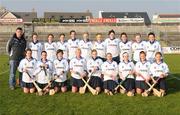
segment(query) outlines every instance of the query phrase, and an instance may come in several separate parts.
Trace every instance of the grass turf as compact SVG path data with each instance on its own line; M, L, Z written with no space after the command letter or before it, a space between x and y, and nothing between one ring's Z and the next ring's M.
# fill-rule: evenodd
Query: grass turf
M69 91L63 94L57 94L53 96L45 95L47 96L37 96L34 94L24 94L20 88L13 91L9 90L8 81L9 73L5 73L0 75L0 114L15 115L15 114L19 115L23 114L27 115L31 114L35 115L50 114L77 115L86 114L95 115L102 114L104 115L109 114L114 115L118 114L118 115L122 114L135 115L157 115L155 114L162 115L160 114L166 115L170 114L176 115L180 114L180 91L179 93L180 87L180 82L172 76L180 77L180 55L165 55L165 60L169 67L172 74L167 80L169 89L168 91L168 95L162 98L152 96L145 98L138 95L134 97L127 97L126 95L118 94L112 96L108 96L103 93L97 96L92 96L89 92L83 95L77 94L73 94ZM8 60L7 56L2 55L4 56L0 56L0 73L8 70Z

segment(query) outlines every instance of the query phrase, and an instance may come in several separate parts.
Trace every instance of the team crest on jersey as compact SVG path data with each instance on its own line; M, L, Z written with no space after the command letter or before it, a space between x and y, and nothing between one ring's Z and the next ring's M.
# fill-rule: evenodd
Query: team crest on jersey
M143 44L140 45L143 46Z
M148 67L148 65L145 66Z
M115 67L114 63L113 66L114 67Z
M154 48L156 48L156 45L154 45Z

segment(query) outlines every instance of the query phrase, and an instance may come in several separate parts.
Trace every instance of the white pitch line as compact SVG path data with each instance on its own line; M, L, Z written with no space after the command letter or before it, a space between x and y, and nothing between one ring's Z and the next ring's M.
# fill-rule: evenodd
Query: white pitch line
M1 73L0 74L1 75L2 75L8 72L10 70L6 70L8 71L5 71Z

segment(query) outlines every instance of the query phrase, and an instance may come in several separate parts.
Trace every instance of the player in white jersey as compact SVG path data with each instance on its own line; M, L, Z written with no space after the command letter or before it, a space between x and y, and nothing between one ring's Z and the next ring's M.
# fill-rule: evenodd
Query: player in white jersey
M66 92L67 90L67 75L69 67L67 59L63 58L63 50L59 49L58 49L56 53L57 58L58 59L54 60L53 64L54 70L53 75L54 73L55 81L53 82L53 86L56 93L61 90L61 92Z
M71 75L72 79L71 77L72 87L72 93L76 93L78 90L81 91L82 91L83 85L84 87L84 81L83 83L82 78L86 77L87 75L87 64L86 59L81 56L81 51L78 47L75 52L76 56L72 59L70 61L70 71Z
M135 90L135 86L134 71L134 63L131 61L129 61L129 54L126 52L125 52L122 54L123 58L123 62L122 60L119 64L119 72L120 80L125 80L123 84L122 84L126 90L126 92L124 90L120 89L120 92L123 93L123 94L127 92L127 96L134 96Z
M106 54L109 53L111 53L113 57L113 60L117 62L118 64L119 62L119 46L120 40L117 38L115 38L115 31L114 30L110 30L108 34L109 36L110 37L105 40L106 50Z
M48 41L44 43L44 49L47 53L47 59L53 62L56 57L56 50L57 46L55 42L53 42L54 36L53 34L49 34L47 40L48 38Z
M26 93L33 93L35 90L35 88L32 82L33 76L33 73L35 69L36 65L36 59L32 58L32 53L31 49L26 49L26 57L20 61L20 63L18 69L21 73L22 71L22 78L23 92ZM30 76L28 76L27 71L31 76L32 78L30 78Z
M89 39L89 34L90 33L86 32L84 33L83 34L83 40L80 40L79 44L79 48L80 48L82 53L81 56L86 59L90 58L91 56L92 43L91 42Z
M132 42L128 40L128 38L127 34L123 32L122 34L121 32L120 39L121 37L121 42L119 43L120 55L120 61L123 61L123 53L126 52L129 54L129 60L131 60L132 54Z
M65 34L63 33L59 35L59 41L57 43L57 51L59 49L63 50L63 57L66 59L68 59L68 43L69 42L65 41Z
M113 95L114 92L117 85L117 81L118 69L118 64L114 61L112 59L112 54L110 53L105 54L107 55L107 60L102 64L101 68L102 70L102 74L104 75L103 79L104 78L103 86L104 88L104 92L108 95Z
M141 51L139 55L140 59L136 64L135 66L136 82L136 92L137 94L141 94L150 87L148 85L146 82L149 82L151 78L150 77L150 68L151 64L150 62L146 60L146 53L143 51Z
M91 49L95 49L97 52L97 56L99 57L104 61L105 61L106 51L106 49L104 41L102 39L102 34L101 33L97 33L96 36L96 41L94 41L93 46L94 47Z
M155 38L155 34L151 32L148 34L148 36L149 42L148 40L146 44L147 56L146 57L149 62L150 60L151 64L154 60L155 58L155 53L157 52L161 52L162 54L162 49L160 44Z
M140 52L142 51L146 51L146 42L141 40L141 34L140 33L136 33L135 36L135 41L132 45L133 59L133 61L138 62L140 60L139 55Z
M36 76L36 80L38 85L41 89L45 88L52 79L53 68L52 63L51 61L47 60L47 53L46 51L42 51L41 54L41 60L37 62L37 66L35 71L34 74L35 78ZM45 94L49 92L49 88L48 87L45 91Z
M164 62L162 60L162 53L160 52L156 52L155 57L155 62L151 64L150 69L150 71L152 78L153 81L158 80L156 79L160 78L158 81L157 86L156 84L156 88L160 89L160 92L163 94L160 96L164 96L166 94L167 88L167 87L165 79L168 75L169 71L168 65Z
M32 57L36 59L36 60L40 60L41 58L40 59L41 55L41 54L43 47L43 45L39 42L37 33L33 33L32 36L32 42L30 42L28 47L32 50Z
M91 74L89 83L92 88L93 86L94 90L95 88L97 92L100 93L102 86L101 70L101 66L103 62L100 58L97 57L97 52L96 50L92 50L91 53L91 59L90 57L88 61L87 59L87 69L89 74Z
M71 30L70 33L71 38L68 40L68 59L70 60L75 57L76 57L75 52L76 50L79 46L79 39L76 38L76 32L73 30Z

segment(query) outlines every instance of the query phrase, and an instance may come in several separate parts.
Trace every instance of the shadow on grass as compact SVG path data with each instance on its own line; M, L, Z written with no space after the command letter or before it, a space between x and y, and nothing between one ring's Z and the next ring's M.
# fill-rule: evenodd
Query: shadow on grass
M174 73L170 75L169 75L167 79L166 79L168 87L168 94L172 94L176 93L180 91L180 73Z

